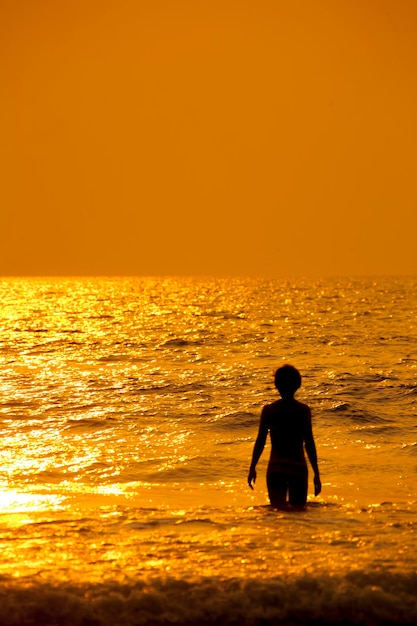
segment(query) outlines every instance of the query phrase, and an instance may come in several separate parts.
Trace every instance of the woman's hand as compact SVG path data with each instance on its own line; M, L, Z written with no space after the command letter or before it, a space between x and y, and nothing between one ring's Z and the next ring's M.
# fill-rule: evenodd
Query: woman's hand
M314 492L315 496L318 496L320 494L322 487L319 475L315 475L314 478Z
M253 489L252 482L255 484L256 480L256 469L251 467L249 471L248 478L248 484L251 489Z

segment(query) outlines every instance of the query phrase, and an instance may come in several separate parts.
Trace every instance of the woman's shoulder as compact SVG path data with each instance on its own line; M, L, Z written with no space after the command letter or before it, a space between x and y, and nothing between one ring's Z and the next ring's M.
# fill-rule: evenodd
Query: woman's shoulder
M264 410L265 415L271 416L281 414L281 413L286 415L289 414L297 415L310 416L311 412L308 405L297 400L293 399L291 401L287 401L280 399L267 405L265 405Z
M272 419L280 412L279 405L281 401L277 399L277 401L264 405L263 409L262 410L261 419L265 425L270 423L270 419Z
M280 407L283 401L279 399L271 403L265 405L263 409L263 412L267 414L271 414L276 412L280 410Z
M308 412L310 412L310 408L308 405L297 400L293 400L300 409L301 410Z

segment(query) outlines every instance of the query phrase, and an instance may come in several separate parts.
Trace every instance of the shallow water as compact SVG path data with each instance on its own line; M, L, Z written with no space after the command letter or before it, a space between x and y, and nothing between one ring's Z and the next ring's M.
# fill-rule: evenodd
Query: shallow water
M249 624L321 620L359 623L413 623L417 614L416 586L417 356L417 282L414 278L298 280L221 279L128 279L3 279L0 283L0 429L0 495L1 579L9 601L0 608L0 623L29 623L36 611L44 611L44 623L175 623L238 621ZM314 499L311 480L308 510L298 514L272 512L268 505L264 475L268 456L267 448L258 466L258 480L253 493L245 484L262 405L275 399L272 373L282 362L293 362L303 373L303 385L297 397L311 406L323 485L323 494Z

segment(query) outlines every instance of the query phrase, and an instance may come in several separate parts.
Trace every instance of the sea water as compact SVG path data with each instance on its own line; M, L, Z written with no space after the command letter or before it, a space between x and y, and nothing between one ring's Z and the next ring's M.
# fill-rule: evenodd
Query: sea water
M357 624L415 623L417 619L417 427L417 278L273 279L107 278L5 279L0 280L0 625L57 624L93 626L127 624L274 624L326 623ZM315 499L310 471L308 508L299 514L269 509L265 480L268 446L260 459L254 492L247 487L247 475L262 406L278 398L272 382L275 368L289 362L300 369L304 383L296 396L311 407L323 489Z

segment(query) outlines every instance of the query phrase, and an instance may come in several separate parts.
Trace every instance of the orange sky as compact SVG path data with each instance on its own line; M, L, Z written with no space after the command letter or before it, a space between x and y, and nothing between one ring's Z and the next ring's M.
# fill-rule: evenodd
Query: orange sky
M0 275L240 275L417 274L417 2L411 0L97 0L0 0L0 202L1 218Z

